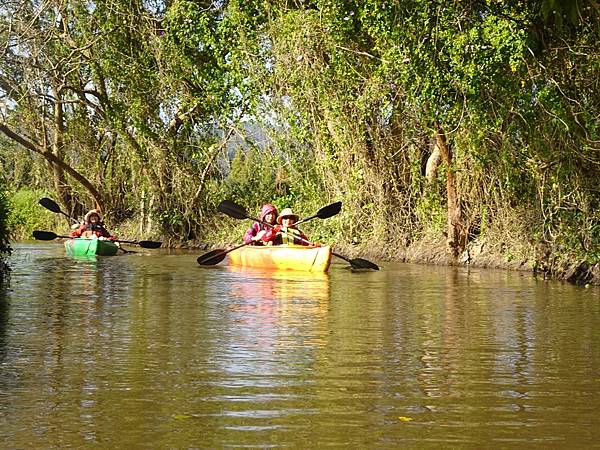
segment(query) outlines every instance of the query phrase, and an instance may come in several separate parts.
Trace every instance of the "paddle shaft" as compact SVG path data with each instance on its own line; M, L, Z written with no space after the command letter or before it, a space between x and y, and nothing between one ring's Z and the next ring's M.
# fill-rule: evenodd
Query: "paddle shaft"
M340 212L342 206L342 202L336 202L322 208L315 214L307 218L302 219L295 224L296 226L302 223L306 222L315 218L325 219L334 216Z
M351 263L351 260L347 257L345 256L332 251L332 253L333 255L346 261L349 263Z
M336 252L332 252L333 255L348 262L354 269L367 269L379 270L378 266L370 261L361 258L357 258L351 259ZM280 230L281 233L299 240L311 246L315 246L315 244L299 236L291 235L282 230ZM254 220L271 228L274 228L274 225L268 223L256 218L246 215L246 218Z
M75 223L79 223L79 221L74 218L70 216L66 213L61 210L62 211L58 211L58 213L63 215L69 219L73 222Z
M250 219L263 224L271 228L275 228L273 225L248 215L244 208L229 200L225 200L220 203L217 209L233 218L240 219ZM337 253L332 253L336 256L350 263L353 269L368 269L379 270L379 267L375 264L365 259L359 258L350 259ZM308 219L318 217L323 218L330 217L338 213L341 209L341 203L340 201L323 208L313 216ZM314 245L314 244L304 239L297 236L293 236L303 242L309 245ZM281 231L287 235L290 234Z
M70 239L79 239L76 237L64 235L55 235L55 236L53 239L59 238ZM112 242L128 243L133 244L139 244L139 243L134 241L116 240L109 240ZM47 239L50 240L52 240L51 239ZM52 232L47 232L50 233ZM86 238L81 238L84 239Z
M244 243L229 249L217 249L200 256L197 259L198 264L203 265L215 265L222 261L226 256L229 253L233 251L248 245L251 243Z
M47 231L40 231L36 230L33 233L35 239L44 240L53 240L57 238L76 239L72 236L58 235L56 233ZM144 248L157 248L161 246L161 242L151 241L135 241L121 240L115 239L109 241L113 242L126 243L140 246Z

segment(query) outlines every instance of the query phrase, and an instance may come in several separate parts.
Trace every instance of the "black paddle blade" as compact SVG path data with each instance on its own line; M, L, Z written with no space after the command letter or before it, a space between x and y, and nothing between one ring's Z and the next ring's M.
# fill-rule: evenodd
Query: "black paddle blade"
M244 219L248 218L246 211L244 208L229 200L225 200L220 203L217 208L220 212L224 213L229 216L238 219Z
M379 270L378 266L372 262L361 258L355 258L348 261L353 269L364 269Z
M142 248L155 249L161 247L162 243L161 242L151 241L139 241L137 244L141 246Z
M34 231L33 232L33 237L37 240L53 240L57 238L58 237L56 233L51 232L47 231L42 231L36 230Z
M224 260L227 254L227 251L223 249L216 249L198 257L197 260L198 264L203 265L215 265L219 263Z
M323 219L329 218L337 214L341 211L342 203L341 201L338 201L322 208L317 212L316 217Z
M375 264L367 260L361 258L357 258L351 259L345 256L335 252L332 252L333 255L338 257L350 263L352 269L364 269L379 270L379 267Z
M51 199L49 198L41 198L38 203L45 208L55 213L62 213L62 212L58 204Z
M296 225L306 222L315 218L325 219L334 216L340 212L342 206L342 202L336 202L322 208L314 215L303 219L297 222Z

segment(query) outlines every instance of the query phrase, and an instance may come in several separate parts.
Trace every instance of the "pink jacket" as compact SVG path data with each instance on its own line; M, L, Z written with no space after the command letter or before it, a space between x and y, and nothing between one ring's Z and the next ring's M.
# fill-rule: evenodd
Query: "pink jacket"
M249 244L253 243L255 245L262 245L273 240L275 236L274 228L255 221L250 228L246 232L243 238L244 243ZM264 204L261 210L260 216L260 220L264 221L266 215L271 212L277 217L277 210L274 205L268 204ZM257 233L264 230L266 232L262 238L261 241L253 242L252 238L257 235Z

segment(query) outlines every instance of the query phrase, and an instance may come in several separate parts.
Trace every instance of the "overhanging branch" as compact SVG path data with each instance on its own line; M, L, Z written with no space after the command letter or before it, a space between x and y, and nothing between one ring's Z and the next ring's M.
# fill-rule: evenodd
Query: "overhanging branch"
M49 162L56 165L61 168L82 185L92 195L98 206L103 209L104 204L102 195L87 179L76 170L51 152L45 151L38 145L28 140L11 129L4 123L0 122L0 132L4 133L8 138L19 144L28 150L40 155Z

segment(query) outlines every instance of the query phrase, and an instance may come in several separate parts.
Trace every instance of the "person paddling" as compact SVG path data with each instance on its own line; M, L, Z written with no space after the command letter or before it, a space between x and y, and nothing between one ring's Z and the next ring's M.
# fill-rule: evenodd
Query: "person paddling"
M101 216L98 210L92 209L85 215L83 224L71 233L71 236L75 238L79 237L91 239L96 238L105 238L113 241L116 237L110 234L104 226Z
M309 246L310 244L307 236L303 232L296 228L295 223L299 220L299 216L293 213L293 211L289 208L285 208L281 212L277 219L278 225L274 228L275 236L273 240L273 245L280 245L284 244L291 245L300 245Z
M275 237L274 227L276 223L277 215L277 210L275 206L271 204L266 204L261 207L260 220L271 225L269 226L259 222L254 222L250 228L246 232L243 238L244 243L254 245L269 245Z

